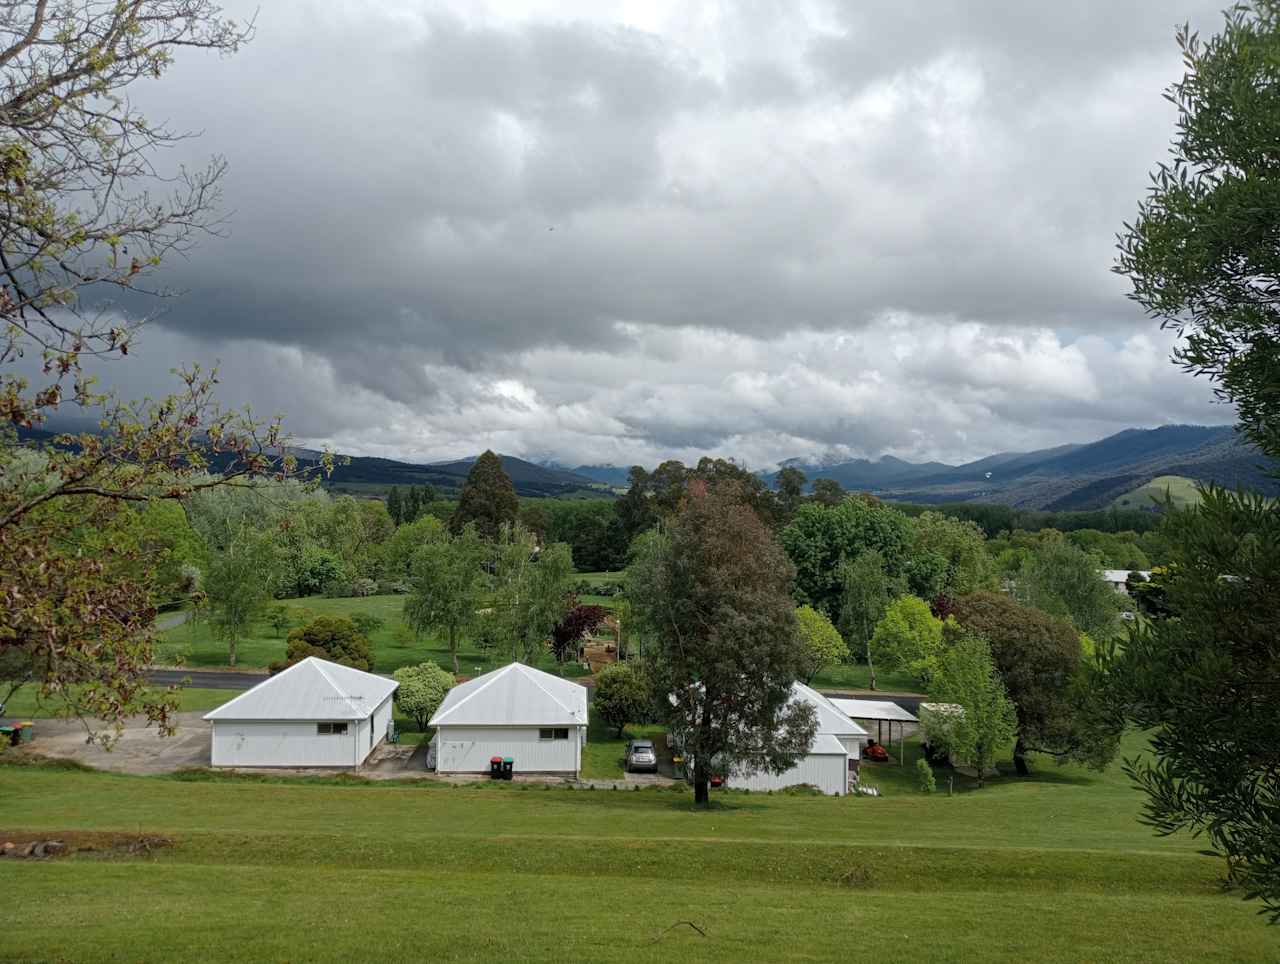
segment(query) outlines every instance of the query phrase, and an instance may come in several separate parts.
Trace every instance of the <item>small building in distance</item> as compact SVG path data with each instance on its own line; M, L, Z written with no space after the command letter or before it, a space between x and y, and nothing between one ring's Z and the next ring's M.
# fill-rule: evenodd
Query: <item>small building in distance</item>
M212 728L212 765L218 767L359 767L386 736L392 717L392 697L399 684L393 680L311 656L269 678L205 715Z
M429 723L436 731L431 745L437 773L479 773L488 771L492 757L511 758L515 773L565 774L576 778L581 771L582 749L586 742L588 718L587 689L581 685L519 663L512 663L451 688Z
M1131 572L1136 572L1149 581L1152 571L1132 570L1123 570L1103 569L1102 573L1103 579L1118 592L1128 595L1127 582Z

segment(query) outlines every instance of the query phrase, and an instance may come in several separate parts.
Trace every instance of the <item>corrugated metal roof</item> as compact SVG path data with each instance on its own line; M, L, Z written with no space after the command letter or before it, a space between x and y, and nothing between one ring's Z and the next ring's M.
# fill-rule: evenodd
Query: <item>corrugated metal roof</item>
M826 733L818 733L808 751L809 755L836 755L845 756L849 752L835 735Z
M587 725L587 690L581 685L519 663L512 663L452 688L430 722L430 726L450 725L495 726L511 725L566 726Z
M814 706L817 719L817 733L838 736L866 736L867 731L851 719L828 698L802 683L795 682L792 689L792 698L810 703Z
M831 701L836 708L851 718L856 719L903 722L917 722L917 718L911 713L895 703L887 701L867 700L838 698L832 697Z
M269 678L205 715L205 720L271 721L356 720L367 718L399 685L396 681L314 657L310 657Z

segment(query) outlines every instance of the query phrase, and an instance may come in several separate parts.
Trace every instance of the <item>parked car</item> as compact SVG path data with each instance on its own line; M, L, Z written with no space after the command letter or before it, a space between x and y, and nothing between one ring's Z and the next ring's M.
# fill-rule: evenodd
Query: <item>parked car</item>
M630 772L657 772L657 758L655 749L652 742L648 740L633 740L628 743L625 758L625 771Z

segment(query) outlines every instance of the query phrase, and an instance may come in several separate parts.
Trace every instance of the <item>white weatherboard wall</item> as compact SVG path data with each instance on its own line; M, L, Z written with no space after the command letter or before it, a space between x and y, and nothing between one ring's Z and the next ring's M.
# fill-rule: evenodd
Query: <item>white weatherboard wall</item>
M539 728L459 727L440 727L437 732L437 772L471 772L488 771L492 756L512 757L516 772L576 772L580 770L582 742L576 729L570 729L568 740L540 740Z
M811 785L829 795L842 795L846 793L848 777L847 764L848 756L842 747L839 752L823 754L809 753L794 767L780 775L761 772L745 776L731 776L727 782L731 788L758 791L777 790L792 786Z
M244 767L358 767L385 737L392 710L392 697L398 684L390 679L311 657L266 680L206 715L212 730L211 762L215 766ZM332 733L334 726L346 726L346 733Z
M442 773L473 773L487 771L492 757L511 757L516 774L532 772L579 773L581 765L581 748L585 744L588 715L587 692L581 685L518 663L513 663L452 688L433 717L436 770ZM542 731L565 733L566 739L542 739Z

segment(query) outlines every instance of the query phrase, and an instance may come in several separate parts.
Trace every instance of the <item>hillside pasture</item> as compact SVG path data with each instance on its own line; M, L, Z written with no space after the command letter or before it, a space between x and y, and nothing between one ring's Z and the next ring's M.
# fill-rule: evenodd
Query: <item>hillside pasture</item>
M1235 961L1275 959L1277 936L1236 893L1223 892L1221 862L1197 853L1197 840L1155 837L1137 821L1140 799L1116 768L1103 775L1044 764L1031 779L1000 778L979 792L962 786L954 796L915 794L898 766L867 768L867 780L886 790L881 798L717 792L709 812L696 811L689 790L574 790L516 784L449 786L427 780L392 786L343 777L298 780L273 775L132 777L53 767L0 765L0 794L7 802L3 840L62 838L97 849L50 861L0 860L0 885L31 913L12 913L0 931L0 960L352 960L376 953L389 959L788 960ZM133 856L112 839L161 837L160 845ZM576 899L597 894L596 912L578 913Z
M1174 505L1179 508L1197 505L1201 502L1196 486L1196 480L1182 476L1167 475L1158 477L1116 498L1113 502L1113 506L1120 509L1140 509L1152 511L1164 503L1167 497L1172 498Z

